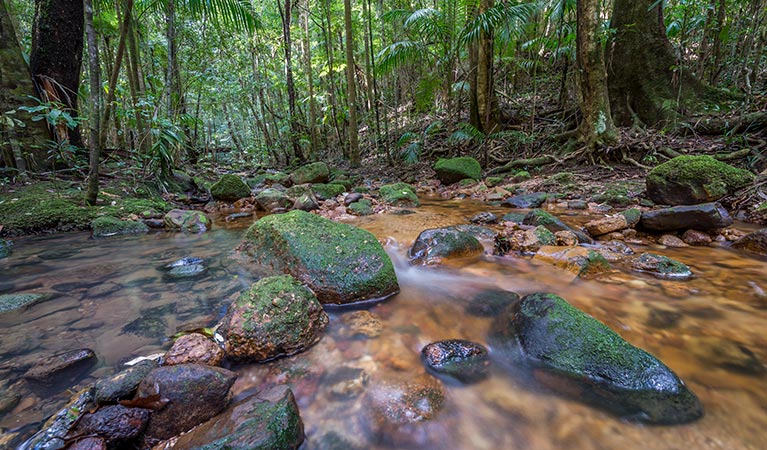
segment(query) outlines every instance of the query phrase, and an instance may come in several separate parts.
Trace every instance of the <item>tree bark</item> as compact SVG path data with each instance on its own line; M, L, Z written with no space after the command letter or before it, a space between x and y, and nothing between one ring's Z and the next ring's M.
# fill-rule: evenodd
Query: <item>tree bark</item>
M494 93L493 70L494 47L493 42L493 33L482 31L480 38L471 52L474 60L471 80L472 86L470 91L472 95L470 120L473 126L486 134L494 132L498 126L498 119L499 113L497 100ZM494 0L480 0L478 14L482 14L493 7Z
M34 95L35 91L29 68L24 60L10 15L4 1L0 1L0 113L16 109L21 106L35 106L28 97ZM43 121L33 122L29 113L18 110L12 117L21 121L25 126L12 126L8 123L0 123L0 147L2 147L3 159L6 166L17 168L21 170L42 168L46 168L46 153L42 145L51 137Z
M77 95L79 87L83 50L84 12L83 0L35 0L35 11L33 23L32 44L30 54L30 67L39 97L44 101L61 102L73 117L78 115ZM63 125L56 127L55 131L59 144L68 141L71 145L82 148L82 140L79 127L69 129Z
M316 101L314 91L314 82L312 69L311 50L311 38L309 24L309 0L305 0L305 7L303 13L304 40L303 44L304 48L304 63L308 89L309 101L309 118L310 140L311 145L308 159L311 160L317 152L319 146L317 128L317 112Z
M608 83L613 119L619 125L632 125L638 120L649 126L661 125L677 118L679 114L677 110L689 106L694 106L704 93L704 86L688 72L682 69L674 55L672 47L666 35L663 17L662 2L655 0L615 0L611 26L616 31L611 42L608 70Z
M293 149L293 156L300 162L305 161L299 142L299 129L297 119L295 83L293 77L292 62L292 45L290 28L292 16L292 7L291 0L284 0L284 10L280 4L280 0L278 0L278 6L282 20L282 26L284 50L286 80L288 95L289 117L291 136L290 136Z
M359 167L361 160L358 140L357 119L356 90L353 51L353 36L351 16L351 5L350 0L344 0L345 45L346 49L346 65L347 87L347 93L349 116L349 128L348 132L349 140L349 156L351 167Z
M89 152L89 169L88 184L86 194L86 204L96 205L99 189L99 169L101 148L99 140L100 134L100 121L99 92L101 88L99 60L96 34L93 22L93 9L92 0L84 0L85 6L85 23L88 47L88 61L90 90L88 99L89 107L89 138L88 142Z
M106 101L105 102L102 124L99 140L100 145L106 144L106 134L110 119L112 108L112 104L115 99L115 92L117 83L126 46L126 41L132 16L133 4L133 0L127 0L125 7L123 20L120 30L120 36L115 57L115 61L109 82Z
M589 149L594 147L615 142L617 137L611 114L604 57L604 49L599 30L600 18L600 0L577 0L577 21L576 56L580 81L580 107L582 114L582 120L578 129L579 140Z

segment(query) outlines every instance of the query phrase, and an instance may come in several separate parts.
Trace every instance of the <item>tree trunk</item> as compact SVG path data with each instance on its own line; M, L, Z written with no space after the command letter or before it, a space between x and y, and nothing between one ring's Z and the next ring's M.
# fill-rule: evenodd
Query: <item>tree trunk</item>
M16 109L21 106L34 106L27 97L36 94L29 68L24 60L10 15L4 1L0 1L0 113ZM43 143L51 137L43 121L33 122L29 113L18 110L14 117L24 123L23 127L0 122L0 148L2 148L3 160L6 166L17 168L21 170L42 168L46 167L46 154Z
M100 132L100 121L99 92L101 88L99 60L96 34L93 22L93 11L92 0L85 0L85 23L88 47L88 61L90 90L88 100L90 117L88 122L90 130L88 143L89 151L89 161L90 165L86 195L86 204L96 205L99 189L99 169L101 148L99 140Z
M349 116L349 128L348 132L349 140L349 158L352 167L358 167L361 161L358 141L357 118L356 93L356 89L354 68L352 23L351 18L351 5L350 0L344 0L345 45L346 49L346 65L347 87L347 93Z
M304 38L304 63L308 89L309 101L309 118L310 140L311 145L308 157L309 160L313 159L319 147L317 128L317 112L316 101L314 91L314 84L312 68L311 51L311 38L309 24L309 0L305 0L305 9L302 14L303 16Z
M613 119L619 125L632 125L638 120L649 126L655 126L676 119L681 109L695 104L705 92L704 86L688 72L681 69L666 34L663 17L662 2L655 0L615 0L611 26L615 33L612 39L608 68L608 83Z
M494 56L493 45L493 33L482 31L479 40L474 46L475 47L471 52L474 60L472 76L470 78L473 85L471 89L472 99L470 119L473 126L486 134L494 132L498 126L498 105L494 93L493 70L493 60ZM493 7L494 0L480 0L478 14L482 14Z
M577 0L577 36L576 40L580 93L580 107L582 114L582 120L578 128L578 138L587 148L591 149L604 144L612 143L617 140L617 134L612 120L607 85L607 77L604 59L604 49L599 31L600 17L600 0Z
M338 114L337 90L335 81L332 28L330 0L323 0L324 13L323 21L327 20L326 27L326 31L324 34L328 65L328 73L327 77L328 87L328 96L331 106L331 112L333 125L339 145L343 143L343 137L339 127Z
M115 91L123 59L123 55L125 50L127 37L131 20L133 7L133 0L127 0L125 6L123 22L120 29L120 36L115 57L115 61L109 82L106 101L105 100L103 119L101 125L102 127L99 140L101 146L106 144L106 134L110 119L112 108L112 104L115 99Z
M78 115L77 97L79 86L83 51L84 9L83 0L35 0L35 11L33 25L32 45L30 52L30 67L39 96L43 101L61 102L72 117ZM55 129L58 142L63 143L67 141L72 145L81 148L82 140L79 128L69 129L63 124Z
M293 76L292 65L292 47L290 26L292 15L292 7L291 0L284 0L284 10L280 4L280 0L278 0L278 6L282 20L282 24L285 64L286 81L288 94L289 117L291 136L290 136L293 149L293 154L300 163L305 160L299 142L299 132L297 119L295 85Z

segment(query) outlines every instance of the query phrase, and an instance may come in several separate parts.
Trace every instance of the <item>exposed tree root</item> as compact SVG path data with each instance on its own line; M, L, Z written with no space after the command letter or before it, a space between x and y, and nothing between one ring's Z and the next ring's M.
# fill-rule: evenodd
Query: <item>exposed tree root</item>
M503 165L492 170L487 174L493 175L507 172L514 168L529 166L541 166L561 161L550 155L547 155L539 157L513 160Z
M734 117L711 117L701 118L692 122L683 122L675 127L674 133L684 136L691 134L712 135L721 135L731 133L756 132L767 129L767 112L756 112Z

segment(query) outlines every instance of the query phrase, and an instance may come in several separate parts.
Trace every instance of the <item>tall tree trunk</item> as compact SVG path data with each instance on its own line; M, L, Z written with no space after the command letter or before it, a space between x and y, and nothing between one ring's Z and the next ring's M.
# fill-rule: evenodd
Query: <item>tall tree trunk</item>
M638 120L647 125L654 126L677 118L679 114L675 109L689 105L694 105L706 91L705 87L687 71L680 67L666 34L663 16L662 2L655 0L615 0L611 26L615 33L612 39L608 68L608 84L613 118L618 125L630 125Z
M102 127L99 140L101 146L106 144L106 133L108 129L112 109L112 105L115 99L115 92L126 45L126 41L132 16L133 4L133 0L126 0L125 7L123 13L124 15L120 30L120 36L115 57L115 61L109 82L106 101L104 107L103 119L101 125Z
M309 118L310 140L311 145L309 154L307 159L313 159L319 147L317 128L317 109L314 91L314 83L312 67L311 48L311 37L309 25L309 0L305 0L305 7L302 13L303 18L304 38L303 44L304 48L303 56L308 89L309 101Z
M349 116L349 128L348 132L349 140L349 158L352 167L359 167L361 160L358 140L357 119L356 90L353 51L353 35L351 15L351 4L350 0L344 0L345 45L346 49L346 65L347 87L347 93Z
M177 54L177 43L175 1L167 1L166 16L166 23L167 59L166 82L167 104L168 116L173 120L177 118L184 108Z
M474 45L471 54L473 61L473 72L470 78L472 85L470 91L472 96L471 101L470 121L473 126L486 134L492 133L498 126L498 105L494 94L493 71L493 60L494 56L492 32L487 32L483 30L480 35L479 41ZM477 15L482 14L493 7L494 0L480 0Z
M101 88L99 60L96 34L93 22L93 9L92 0L85 0L85 24L88 48L88 61L90 90L88 100L90 117L88 122L90 130L88 143L89 151L89 161L90 165L86 195L86 203L96 205L99 189L99 170L101 147L99 140L100 115L99 100L99 92Z
M72 116L78 116L77 96L79 87L83 52L84 10L83 0L35 0L35 11L33 25L32 44L30 54L30 67L39 97L44 101L61 102ZM74 146L82 148L82 139L79 128L69 129L62 123L55 130L58 142L63 143L67 141Z
M576 45L580 92L580 107L582 114L582 120L578 129L579 139L587 148L592 149L600 145L615 142L618 136L612 121L608 91L604 55L604 51L599 28L601 12L599 6L602 0L577 0L577 32Z
M328 65L328 95L331 106L331 113L334 127L339 145L343 143L343 137L339 127L338 114L337 90L335 80L332 29L330 0L324 0L323 3L325 13L322 21L327 21L326 26L326 31L324 34Z
M295 86L292 67L292 49L291 32L290 28L292 16L292 7L291 0L284 0L284 8L280 5L280 0L277 0L282 20L282 26L284 50L286 82L288 93L289 118L291 134L290 138L292 144L294 157L300 162L305 161L299 142L299 130L296 106L296 97Z
M30 71L23 57L9 12L4 1L0 1L0 113L16 109L21 106L34 106L28 97L35 94ZM21 170L42 168L46 167L46 153L43 146L45 142L50 136L48 130L43 122L32 122L30 114L18 109L15 118L24 122L24 127L14 126L4 123L0 123L0 145L3 155L2 160L6 166L17 168Z

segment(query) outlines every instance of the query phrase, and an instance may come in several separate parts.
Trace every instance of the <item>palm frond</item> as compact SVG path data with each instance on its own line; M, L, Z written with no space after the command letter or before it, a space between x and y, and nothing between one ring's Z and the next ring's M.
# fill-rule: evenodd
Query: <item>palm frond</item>
M257 28L258 22L253 10L252 5L249 0L183 0L184 7L193 15L197 17L207 16L221 25L230 26L238 30L251 32Z
M447 25L442 14L439 10L432 8L422 8L411 13L409 17L405 20L404 25L406 29L414 31L421 39L428 41L436 41L443 38L448 34Z
M414 63L422 59L429 51L422 43L413 41L406 40L393 43L383 48L376 56L377 65L376 69L381 73L386 73L391 71L396 68L408 63Z
M469 22L463 30L460 37L460 41L462 45L467 45L478 41L484 35L489 34L502 27L506 27L509 35L518 35L522 33L524 26L539 9L539 3L535 2L516 4L504 2L498 4L479 15Z

